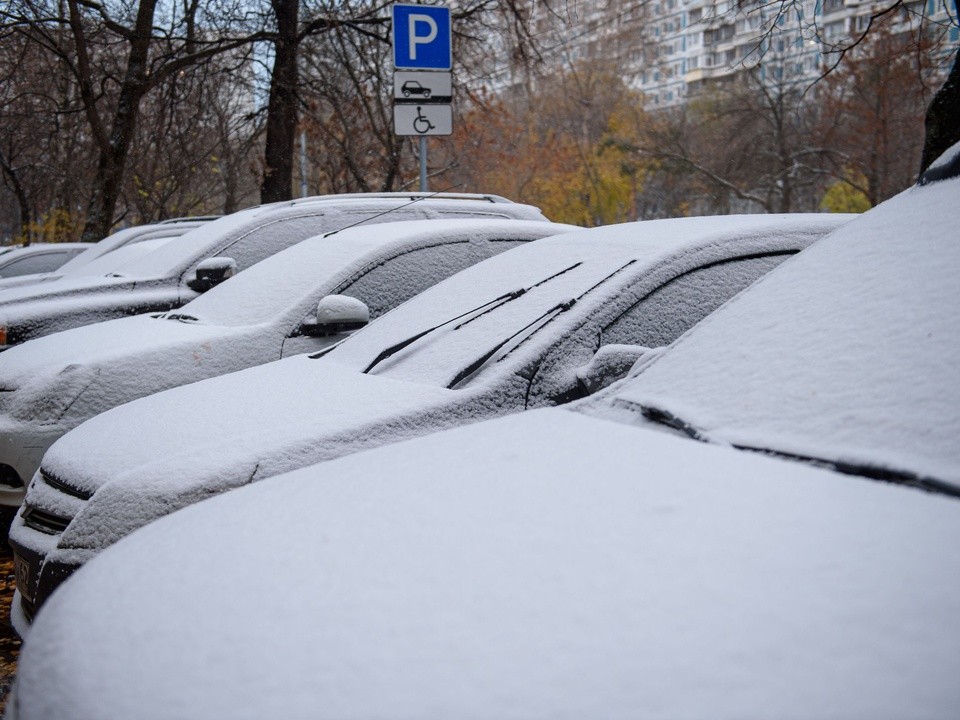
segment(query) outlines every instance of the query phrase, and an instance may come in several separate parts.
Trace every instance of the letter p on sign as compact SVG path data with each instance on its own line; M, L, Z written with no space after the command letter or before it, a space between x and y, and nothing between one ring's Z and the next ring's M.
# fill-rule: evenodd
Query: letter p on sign
M450 70L452 66L451 31L451 17L449 8L440 6L410 5L394 4L393 11L394 63L396 68L436 70Z

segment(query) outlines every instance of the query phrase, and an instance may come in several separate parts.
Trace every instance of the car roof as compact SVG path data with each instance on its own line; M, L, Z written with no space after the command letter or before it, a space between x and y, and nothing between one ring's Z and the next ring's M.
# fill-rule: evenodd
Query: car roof
M438 198L407 193L387 193L383 194L353 194L320 196L248 208L210 222L185 234L177 240L124 267L122 273L137 277L164 276L207 255L216 248L226 246L257 228L273 223L278 246L288 246L294 242L284 239L288 229L282 225L285 220L306 217L318 217L317 232L337 230L366 222L371 224L390 220L389 214L412 206L413 213L427 212L460 213L466 216L484 213L492 217L514 217L533 220L546 220L536 208L487 196L450 197Z

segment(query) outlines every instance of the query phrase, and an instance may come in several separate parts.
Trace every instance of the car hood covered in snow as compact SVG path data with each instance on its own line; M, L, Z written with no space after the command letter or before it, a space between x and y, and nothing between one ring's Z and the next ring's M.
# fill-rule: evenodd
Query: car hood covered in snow
M81 494L98 493L62 537L62 544L82 548L86 531L97 532L99 512L110 514L112 524L128 519L134 528L142 524L137 502L148 508L154 501L153 496L174 498L181 487L200 490L209 495L237 485L389 440L391 435L405 432L417 422L417 413L445 403L456 392L362 374L333 364L319 372L318 362L305 355L295 357L174 389L120 406L92 418L56 441L43 461L43 470L66 481ZM89 452L91 438L97 438L97 452ZM40 489L31 485L27 496Z
M17 691L18 720L68 716L163 718L229 716L235 718L636 718L954 718L960 703L960 559L960 504L947 498L549 408L517 415L342 458L201 502L140 530L89 563L54 595L38 617L20 661Z

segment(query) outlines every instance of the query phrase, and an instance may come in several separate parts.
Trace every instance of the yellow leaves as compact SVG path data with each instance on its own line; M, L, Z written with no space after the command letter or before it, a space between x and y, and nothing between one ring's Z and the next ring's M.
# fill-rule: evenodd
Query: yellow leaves
M551 220L589 226L634 220L637 216L635 199L642 186L646 167L636 153L643 115L639 96L611 80L596 83L608 96L590 97L574 102L563 92L545 90L511 107L501 102L463 114L455 140L458 168L466 175L465 184L539 206Z
M847 169L844 173L844 178L837 181L830 185L820 203L822 209L836 213L860 213L870 209L872 205L866 194L859 188L867 186L867 180L862 174L853 170Z
M28 224L20 235L14 238L14 243L21 243L29 241L33 243L42 242L64 242L75 241L79 236L84 219L78 214L72 214L64 209L53 209L37 220Z

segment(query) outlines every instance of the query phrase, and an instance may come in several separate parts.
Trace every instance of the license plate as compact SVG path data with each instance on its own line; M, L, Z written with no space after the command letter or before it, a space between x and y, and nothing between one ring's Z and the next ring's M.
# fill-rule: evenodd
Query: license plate
M18 555L14 553L15 576L16 586L22 596L26 599L28 603L33 603L33 592L31 580L31 569L30 564Z

